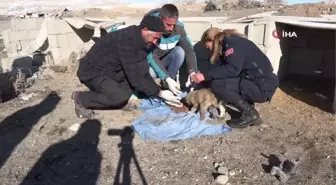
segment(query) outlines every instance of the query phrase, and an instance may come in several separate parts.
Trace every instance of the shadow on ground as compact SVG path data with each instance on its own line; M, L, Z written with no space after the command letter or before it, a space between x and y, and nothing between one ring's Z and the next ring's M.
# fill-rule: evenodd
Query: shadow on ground
M116 173L114 177L115 181L114 181L113 185L130 185L135 183L132 183L130 167L131 161L132 160L134 161L137 171L140 176L143 185L147 185L148 184L141 169L133 148L133 143L134 133L131 127L126 127L123 129L112 129L108 131L108 135L113 136L120 136L121 138L121 143L118 144L120 155L120 157ZM121 177L122 174L122 179Z
M16 146L20 144L30 132L34 125L37 124L40 119L44 116L52 112L60 101L60 97L54 92L51 92L40 104L22 109L9 116L3 120L0 124L0 169L4 165L7 160L11 155Z
M98 150L99 136L101 129L101 123L97 120L86 120L81 126L76 135L64 141L58 143L51 146L43 153L41 157L21 183L21 185L38 185L42 184L55 185L95 185L99 175L101 166L102 156Z
M282 91L294 98L306 103L309 105L316 107L324 111L328 112L332 112L332 105L334 94L335 80L322 79L318 78L310 77L291 76L282 81L279 86Z

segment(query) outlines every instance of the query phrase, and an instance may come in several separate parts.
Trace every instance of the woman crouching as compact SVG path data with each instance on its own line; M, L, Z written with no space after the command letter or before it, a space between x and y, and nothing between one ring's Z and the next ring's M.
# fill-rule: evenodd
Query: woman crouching
M251 41L244 37L246 36L239 33L235 30L224 30L215 36L211 46L207 48L211 49L211 57L210 61L213 63L220 62L216 67L212 68L205 74L197 73L193 79L194 82L199 83L206 81L210 81L211 87L217 97L227 103L232 104L240 110L242 114L239 119L228 120L227 124L233 128L244 128L252 125L261 124L262 121L258 112L254 107L254 103L263 103L271 100L279 83L277 76L273 73L273 69L270 61L266 55Z

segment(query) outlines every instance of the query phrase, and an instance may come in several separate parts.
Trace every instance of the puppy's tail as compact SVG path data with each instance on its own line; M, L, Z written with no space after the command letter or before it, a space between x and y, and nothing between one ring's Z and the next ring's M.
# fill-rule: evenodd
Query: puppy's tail
M217 106L219 110L219 118L224 118L226 114L226 110L223 104L223 101L219 101L217 105Z

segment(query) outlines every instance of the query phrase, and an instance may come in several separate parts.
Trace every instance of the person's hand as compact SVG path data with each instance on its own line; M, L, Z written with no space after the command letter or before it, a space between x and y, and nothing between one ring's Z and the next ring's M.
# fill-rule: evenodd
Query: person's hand
M183 105L180 101L182 98L178 96L176 96L169 90L164 90L159 93L159 97L163 99L166 103L172 106L178 107L182 107Z
M193 81L192 80L193 76L197 74L194 72L193 72L189 74L187 81L185 85L188 89L192 84Z
M181 93L180 88L177 82L172 79L173 78L168 77L166 80L167 83L170 90L171 91L176 95L179 96L182 92Z
M192 77L192 81L196 83L200 83L205 80L205 78L203 74L201 73L197 73L193 76Z

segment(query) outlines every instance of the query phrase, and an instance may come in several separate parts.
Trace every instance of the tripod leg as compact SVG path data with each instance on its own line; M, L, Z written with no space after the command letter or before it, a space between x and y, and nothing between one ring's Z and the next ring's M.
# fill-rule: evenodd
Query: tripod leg
M113 185L120 185L120 181L121 169L123 166L123 161L121 155L122 157L122 152L120 152L120 156L117 169L114 179L114 181Z
M123 159L124 168L123 169L123 180L122 185L131 185L131 178L130 169L131 155L132 157L131 153L133 153L128 149L124 149L123 156L120 157Z
M148 183L147 183L143 173L142 172L142 171L140 167L139 163L133 150L132 152L132 156L135 164L138 171L143 184L144 185L148 185Z

